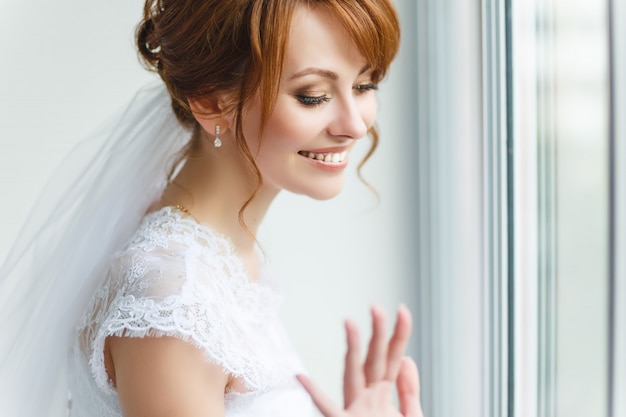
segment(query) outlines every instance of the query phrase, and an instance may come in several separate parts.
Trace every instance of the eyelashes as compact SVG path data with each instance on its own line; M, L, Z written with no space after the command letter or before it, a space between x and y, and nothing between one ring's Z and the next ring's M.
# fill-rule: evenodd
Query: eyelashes
M330 101L329 97L325 95L317 96L309 96L301 94L295 96L298 101L302 104L308 107L313 107L318 106L326 102Z
M306 93L301 93L294 96L298 102L307 107L315 107L323 104L330 101L331 99L329 96L325 95L314 96L305 94ZM378 90L378 85L373 83L366 83L357 85L353 88L359 93L364 93L368 91Z
M360 92L363 92L373 90L378 90L378 85L373 83L368 83L364 84L360 84L355 87L356 90Z

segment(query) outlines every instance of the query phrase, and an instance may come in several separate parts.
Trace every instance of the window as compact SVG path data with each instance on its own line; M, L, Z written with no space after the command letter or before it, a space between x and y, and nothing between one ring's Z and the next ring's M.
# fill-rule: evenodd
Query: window
M562 0L538 0L534 2L484 0L480 2L421 0L400 3L404 9L404 40L416 51L410 78L416 79L417 100L411 127L416 133L418 162L415 171L417 198L414 204L418 220L415 228L419 284L417 352L421 366L425 407L427 416L624 416L625 369L626 290L625 245L626 135L623 118L626 97L625 34L626 5L621 1L573 2Z

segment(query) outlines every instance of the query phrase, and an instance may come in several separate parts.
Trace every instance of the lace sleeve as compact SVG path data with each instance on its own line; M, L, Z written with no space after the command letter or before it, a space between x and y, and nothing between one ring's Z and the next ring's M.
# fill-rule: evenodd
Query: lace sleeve
M171 248L158 248L147 252L140 249L129 250L119 257L111 269L106 283L94 298L90 323L85 323L85 330L82 338L86 343L93 375L99 387L108 392L113 390L105 370L103 353L105 340L108 336L137 337L153 337L172 336L193 344L203 350L207 360L221 365L228 374L242 377L251 390L259 387L254 375L262 366L262 358L254 359L254 353L248 350L246 340L260 335L250 335L263 328L264 316L255 306L266 305L268 300L259 301L259 289L248 284L246 278L234 273L228 259L211 258L201 251L186 248L178 250Z

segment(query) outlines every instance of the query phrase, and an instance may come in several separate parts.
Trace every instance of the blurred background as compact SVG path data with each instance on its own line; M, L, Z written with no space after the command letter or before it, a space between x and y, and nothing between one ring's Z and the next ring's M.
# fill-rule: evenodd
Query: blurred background
M368 307L378 302L391 316L399 303L406 303L414 313L415 331L410 350L420 367L424 408L428 417L626 416L626 72L626 0L395 0L404 26L401 52L380 92L381 146L363 172L381 196L379 200L350 172L344 193L330 202L317 202L284 193L274 203L258 237L286 294L283 311L286 325L311 374L339 401L344 348L343 319L351 316L368 333ZM140 67L132 44L133 30L141 15L142 0L78 1L57 2L0 0L0 38L5 40L0 61L0 260L4 259L46 180L80 139L128 101L140 87L156 78Z

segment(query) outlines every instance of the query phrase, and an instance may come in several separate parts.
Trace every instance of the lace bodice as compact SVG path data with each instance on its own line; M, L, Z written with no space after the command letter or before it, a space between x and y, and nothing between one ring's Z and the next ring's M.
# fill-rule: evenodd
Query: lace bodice
M135 234L123 250L115 256L105 281L94 296L79 326L69 379L71 391L70 416L120 417L121 413L116 391L108 379L104 364L104 343L107 336L144 337L173 336L189 342L202 350L207 360L222 366L226 373L243 382L243 391L225 393L225 417L255 417L306 416L311 414L311 401L293 377L303 369L287 338L278 316L281 297L263 262L259 282L251 282L229 240L174 208L167 207L146 216Z

